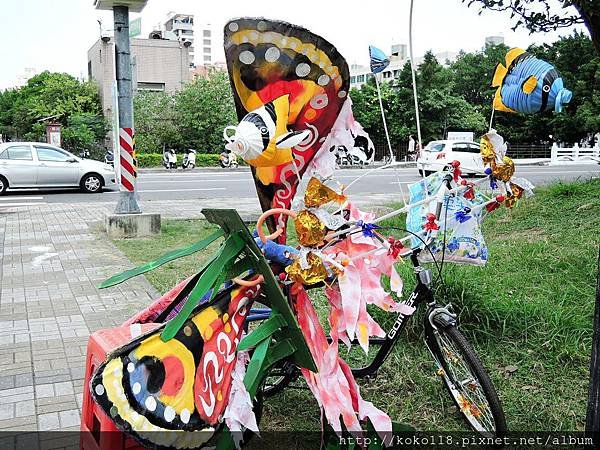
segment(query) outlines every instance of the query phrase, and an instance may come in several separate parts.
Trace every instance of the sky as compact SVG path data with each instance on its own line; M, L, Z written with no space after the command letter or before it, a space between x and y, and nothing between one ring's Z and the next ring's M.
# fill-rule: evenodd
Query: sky
M323 0L303 0L299 1L269 0L252 1L242 0L210 1L194 0L149 0L142 14L142 37L146 37L156 24L164 20L169 11L195 15L195 24L210 23L220 36L220 30L229 19L242 16L259 16L283 20L306 27L334 44L349 63L368 64L368 45L372 44L389 53L392 43L408 44L409 0L382 0L375 2L360 0L331 1ZM87 77L87 51L100 36L98 19L102 20L105 28L112 29L112 12L94 10L93 0L2 0L0 55L0 90L12 87L26 68L66 72L78 77ZM470 8L459 0L415 0L413 41L415 58L430 49L435 52L464 50L473 51L483 47L485 37L491 35L504 35L506 45L526 47L533 43L551 43L561 35L571 34L573 29L566 29L556 32L530 35L527 30L511 31L511 17L506 13L485 11L480 16L476 7ZM130 19L137 18L139 14L131 14ZM217 59L224 59L217 54Z

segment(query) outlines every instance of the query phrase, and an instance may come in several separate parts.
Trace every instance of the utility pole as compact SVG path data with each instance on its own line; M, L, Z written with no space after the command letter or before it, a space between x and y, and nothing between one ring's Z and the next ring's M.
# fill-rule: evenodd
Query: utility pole
M118 139L118 150L115 154L115 164L120 194L114 214L107 216L106 222L108 235L112 237L129 237L150 235L160 232L160 214L143 214L138 204L135 191L137 171L134 151L135 145L133 108L133 90L132 83L133 79L130 47L129 24L129 11L141 12L148 0L94 0L95 9L108 10L113 10L114 24L115 59L115 73L117 89L118 131L115 135Z
M118 94L119 142L120 153L119 157L120 171L120 193L115 212L117 214L135 214L142 213L136 198L135 190L137 170L134 155L134 131L132 85L132 73L129 30L129 10L128 6L113 5L114 23L115 55L115 70Z

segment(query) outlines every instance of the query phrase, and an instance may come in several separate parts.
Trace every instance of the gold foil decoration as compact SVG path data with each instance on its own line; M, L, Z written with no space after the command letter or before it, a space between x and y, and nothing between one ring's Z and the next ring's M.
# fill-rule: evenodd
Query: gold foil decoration
M494 149L492 144L488 137L485 135L480 138L480 151L484 165L489 164L491 165L495 160L496 157Z
M304 202L306 207L311 208L322 206L332 201L339 203L341 203L346 200L345 196L337 193L332 189L328 187L316 178L312 176L307 186L304 197Z
M510 183L510 188L511 192L507 194L505 202L506 207L508 208L512 208L515 204L517 200L521 198L524 192L524 189L517 185L513 183Z
M286 272L293 281L300 283L309 285L318 283L325 280L328 276L328 273L322 260L318 256L311 252L309 252L306 259L308 263L308 268L302 270L300 258L298 258L290 265L285 268Z
M305 247L318 246L324 239L327 231L325 226L316 215L306 210L303 210L297 214L295 221L294 221L299 244Z
M514 174L515 170L514 163L510 157L504 155L502 164L498 164L494 162L491 163L492 173L493 177L504 182L508 182Z

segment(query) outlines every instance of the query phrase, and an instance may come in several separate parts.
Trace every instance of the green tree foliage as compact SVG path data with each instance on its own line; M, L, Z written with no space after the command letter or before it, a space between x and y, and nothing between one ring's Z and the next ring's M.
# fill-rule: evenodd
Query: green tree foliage
M596 53L600 56L600 5L598 0L563 0L559 1L551 0L462 0L470 6L475 5L480 7L480 15L482 10L487 9L494 11L507 11L511 13L511 18L516 19L513 30L523 26L531 32L545 32L562 28L571 27L576 24L583 23L589 31ZM577 11L574 15L568 7L572 7Z
M198 78L176 95L175 104L179 132L181 136L181 144L186 148L196 149L203 153L220 153L223 148L223 129L229 125L235 125L237 121L234 107L233 98L227 73L223 71L214 71L206 78Z
M417 76L422 138L424 142L434 139L444 138L448 130L458 131L462 130L480 132L485 129L485 118L478 109L456 93L454 75L452 70L439 64L432 53L428 52L419 66ZM382 98L392 144L395 147L408 140L408 134L416 135L416 125L410 63L406 63L392 83L381 83ZM375 84L372 78L359 90L354 89L351 93L354 103L354 115L376 141L383 142L384 133Z
M134 113L136 132L136 146L138 153L162 153L165 148L173 148L180 151L188 148L195 149L201 153L221 153L224 144L222 134L225 126L237 124L232 94L227 73L222 71L214 71L206 78L200 77L185 85L181 91L173 95L163 92L139 92L134 99Z
M136 138L136 151L139 153L158 153L162 154L165 148L177 148L182 140L178 127L178 121L175 109L175 98L167 93L163 92L156 92L145 91L138 92L134 98L134 115Z
M70 75L63 73L52 73L47 71L31 78L26 85L19 89L6 90L0 94L0 126L5 134L9 135L12 139L20 139L32 141L44 141L47 119L62 124L63 143L66 148L75 151L83 148L95 150L103 140L107 130L102 114L97 86L89 82L82 82Z
M488 45L482 50L470 53L461 52L455 62L447 66L441 65L431 53L427 53L418 68L417 79L422 136L425 143L433 139L443 139L448 131L473 131L477 135L487 130L492 108L492 100L495 90L490 83L497 63L504 63L504 57L509 48L504 45ZM561 74L567 87L573 91L573 99L560 114L549 112L527 115L495 111L493 126L511 143L538 143L550 141L550 134L553 139L568 142L577 142L600 130L600 59L597 55L590 39L582 33L575 32L572 36L564 37L552 44L533 46L528 49L537 56L554 64ZM391 140L394 147L406 142L409 134L416 135L416 130L410 64L406 63L391 83L381 83L381 91ZM375 84L372 79L359 90L352 90L351 95L354 102L354 114L376 142L384 143L384 134Z

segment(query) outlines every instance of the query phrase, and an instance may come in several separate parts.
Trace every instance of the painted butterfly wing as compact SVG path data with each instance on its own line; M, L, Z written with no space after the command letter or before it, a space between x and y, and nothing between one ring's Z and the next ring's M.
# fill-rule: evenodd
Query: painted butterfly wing
M390 63L390 61L387 57L383 51L373 46L369 46L370 66L371 72L375 74L380 72L384 70Z
M231 373L236 363L236 350L240 340L244 320L254 298L258 293L258 288L241 288L222 291L212 303L198 306L173 339L163 342L160 335L166 324L161 325L111 353L103 364L98 367L91 381L91 390L95 400L120 429L125 431L147 447L167 449L199 448L214 441L215 436L221 428L221 419L227 405L232 381Z
M284 22L268 20L263 18L239 18L226 23L224 30L224 43L227 66L234 95L237 114L240 121L248 112L283 95L289 95L290 107L288 126L290 130L310 130L310 137L292 149L294 161L274 167L252 168L259 199L264 210L276 207L289 208L298 183L293 164L302 175L332 127L348 94L349 86L349 71L347 63L334 46L322 38L301 27ZM280 216L280 223L285 224L285 216ZM258 173L263 181L258 180Z

